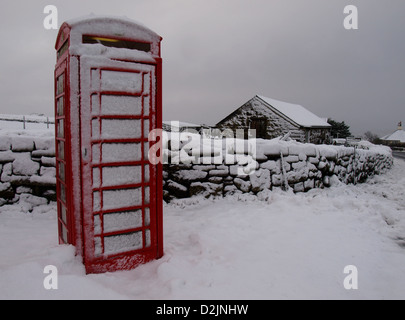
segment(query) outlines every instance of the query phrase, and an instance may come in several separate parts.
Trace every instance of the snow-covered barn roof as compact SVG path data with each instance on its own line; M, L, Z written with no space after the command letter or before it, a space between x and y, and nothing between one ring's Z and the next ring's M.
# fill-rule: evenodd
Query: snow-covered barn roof
M383 137L380 139L387 141L400 141L401 143L405 143L405 131L401 129L398 129L392 134Z
M327 128L332 126L325 121L325 120L317 116L302 106L300 105L288 103L258 95L256 96L268 105L268 106L273 108L301 126L306 127L323 127Z

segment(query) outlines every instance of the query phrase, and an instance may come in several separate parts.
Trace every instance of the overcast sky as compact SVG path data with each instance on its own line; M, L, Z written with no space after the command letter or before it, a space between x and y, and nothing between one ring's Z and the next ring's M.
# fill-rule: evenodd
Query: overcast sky
M28 114L33 113L53 114L53 71L55 63L54 43L58 31L43 28L44 6L51 4L58 8L59 27L65 20L93 13L128 17L144 24L162 36L164 120L178 120L196 123L215 124L257 94L292 103L300 104L321 117L328 117L348 123L355 134L361 134L369 130L380 135L395 131L398 121L405 121L405 18L405 1L401 0L156 0L117 0L113 1L79 0L62 1L56 0L2 0L0 4L0 37L1 41L0 78L0 113ZM349 4L357 6L359 13L359 30L346 30L343 26L344 17L343 8Z

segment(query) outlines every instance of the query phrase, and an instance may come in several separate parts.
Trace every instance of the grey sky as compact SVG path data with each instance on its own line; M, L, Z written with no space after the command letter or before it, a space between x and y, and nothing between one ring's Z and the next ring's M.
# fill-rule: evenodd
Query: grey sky
M405 43L404 39L405 21L402 17L405 11L405 1L401 0L238 0L118 0L114 1L76 0L65 1L55 0L2 0L0 6L1 57L0 62L0 113L30 114L35 112L53 115L53 70L55 62L54 44L57 32L43 28L44 6L54 4L59 10L59 26L66 20L91 13L126 16L144 24L163 37L162 50L164 66L163 98L164 119L201 123L214 124L257 94L288 102L301 104L319 116L347 122L354 133L361 134L369 130L381 135L393 132L398 122L405 119ZM343 8L349 4L356 5L359 11L359 30L348 31L343 28Z

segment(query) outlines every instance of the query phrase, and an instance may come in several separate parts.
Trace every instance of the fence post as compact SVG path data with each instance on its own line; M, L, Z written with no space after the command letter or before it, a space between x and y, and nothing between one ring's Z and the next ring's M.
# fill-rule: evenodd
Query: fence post
M23 129L25 130L26 129L26 125L25 116L23 116Z

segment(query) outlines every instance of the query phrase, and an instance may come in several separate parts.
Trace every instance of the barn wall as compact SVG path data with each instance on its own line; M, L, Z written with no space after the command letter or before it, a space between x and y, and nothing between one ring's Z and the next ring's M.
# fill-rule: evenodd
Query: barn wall
M222 130L229 127L231 130L242 129L246 130L249 129L249 119L256 118L265 118L268 120L267 135L266 139L272 139L291 132L293 138L303 142L305 138L305 131L298 126L284 119L272 111L267 107L256 97L249 101L236 111L227 119L217 125Z
M291 132L291 138L300 142L307 142L307 133L308 129L303 128L285 119L264 105L262 101L256 97L255 97L246 103L232 114L225 120L221 121L217 126L221 130L228 128L234 131L237 129L242 129L246 130L249 129L250 119L259 118L267 118L267 133L264 139L272 139L277 137L286 135L289 132ZM329 143L330 139L330 129L309 129L309 142L318 144L325 143Z

